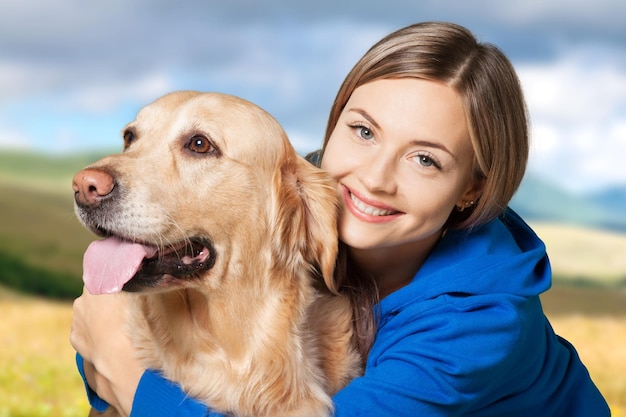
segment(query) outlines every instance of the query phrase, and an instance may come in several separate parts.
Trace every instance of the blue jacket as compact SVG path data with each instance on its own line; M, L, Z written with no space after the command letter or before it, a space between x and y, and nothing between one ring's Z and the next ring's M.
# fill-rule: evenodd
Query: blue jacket
M335 416L412 416L533 416L602 417L611 415L607 405L571 344L555 334L543 313L539 296L551 286L551 271L544 244L514 211L508 210L500 218L471 231L449 231L436 246L410 284L384 298L377 306L380 320L377 336L368 358L364 375L354 380L334 397ZM178 386L149 370L143 375L136 393L131 417L154 415L173 416L219 416L198 402L187 397ZM90 391L91 404L101 409L107 406Z

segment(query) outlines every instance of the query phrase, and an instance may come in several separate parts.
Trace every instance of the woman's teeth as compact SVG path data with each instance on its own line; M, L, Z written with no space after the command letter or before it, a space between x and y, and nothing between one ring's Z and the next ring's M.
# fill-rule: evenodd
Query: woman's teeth
M395 213L395 211L383 209L371 206L366 204L360 200L356 198L353 194L350 194L350 197L355 207L360 211L365 214L375 216L386 216Z

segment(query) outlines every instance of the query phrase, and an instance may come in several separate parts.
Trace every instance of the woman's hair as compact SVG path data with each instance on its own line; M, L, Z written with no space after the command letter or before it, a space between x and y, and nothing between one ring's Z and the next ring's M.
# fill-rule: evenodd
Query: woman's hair
M502 213L520 184L525 171L529 149L529 130L526 106L519 80L510 62L498 48L488 43L480 43L467 28L454 24L439 22L425 22L409 26L390 34L379 41L360 59L347 76L340 88L331 109L320 159L341 113L354 90L358 87L374 80L400 78L416 78L440 82L453 88L462 99L474 153L474 179L483 182L483 192L474 206L460 212L452 210L446 228L470 228L486 223ZM372 306L377 302L373 280L353 270L347 252L343 247L338 264L347 263L348 267L338 268L337 283L353 301L357 322L356 330L362 353L367 352L375 336L375 323Z

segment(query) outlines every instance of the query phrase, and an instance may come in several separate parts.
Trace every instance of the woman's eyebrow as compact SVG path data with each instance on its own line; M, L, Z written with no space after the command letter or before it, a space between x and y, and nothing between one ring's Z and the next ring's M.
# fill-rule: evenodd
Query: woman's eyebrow
M348 112L353 112L357 113L367 120L370 123L377 129L380 129L380 127L373 117L370 116L365 110L358 108L352 108L348 109Z

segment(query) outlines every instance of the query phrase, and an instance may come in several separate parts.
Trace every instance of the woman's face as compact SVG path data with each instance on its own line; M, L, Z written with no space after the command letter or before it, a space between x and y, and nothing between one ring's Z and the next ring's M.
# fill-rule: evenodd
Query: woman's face
M438 239L444 225L455 205L462 205L464 201L477 200L480 190L474 183L472 173L473 150L470 141L465 112L460 97L451 87L436 82L414 78L376 80L359 87L354 91L341 114L325 150L321 166L337 180L343 209L340 219L340 237L345 244L358 249L374 249L409 244L424 244L427 249Z

